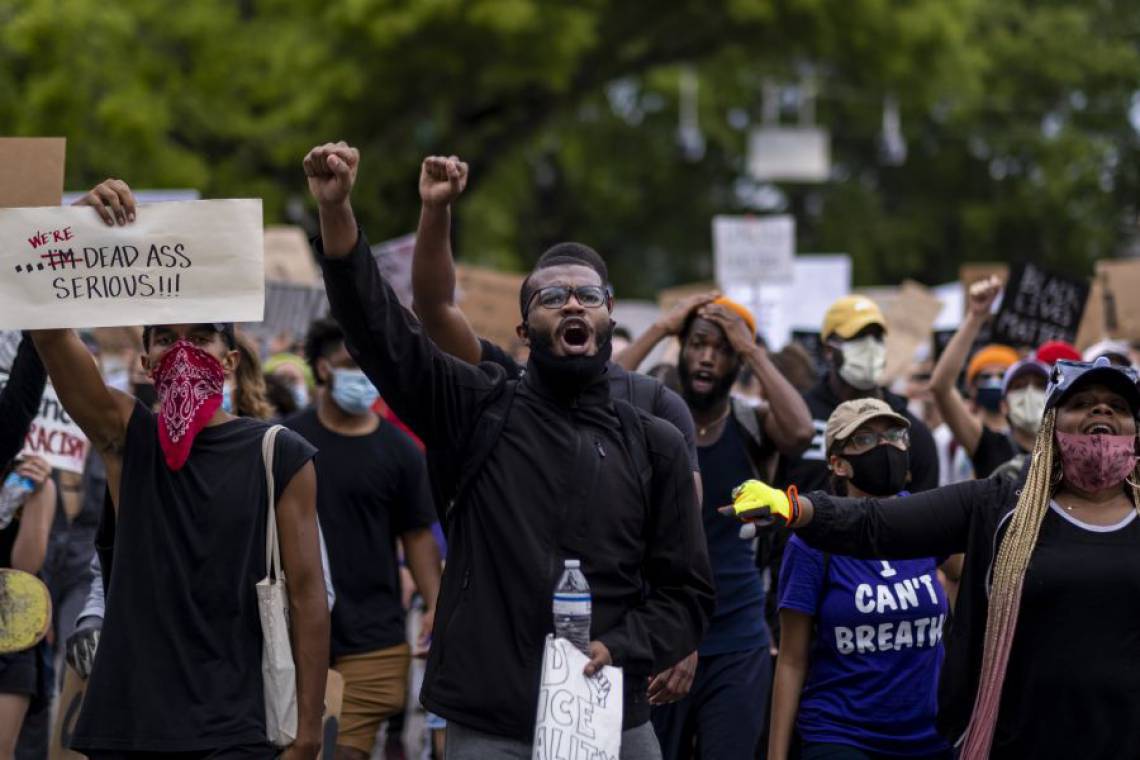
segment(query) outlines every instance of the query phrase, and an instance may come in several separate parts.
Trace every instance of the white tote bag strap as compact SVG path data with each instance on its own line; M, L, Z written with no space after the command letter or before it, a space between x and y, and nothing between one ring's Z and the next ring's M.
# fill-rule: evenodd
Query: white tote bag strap
M267 429L264 435L262 443L262 453L265 470L268 500L266 539L266 576L278 581L282 579L280 548L277 533L275 509L275 493L274 464L275 442L278 432L284 428L280 425L274 425Z

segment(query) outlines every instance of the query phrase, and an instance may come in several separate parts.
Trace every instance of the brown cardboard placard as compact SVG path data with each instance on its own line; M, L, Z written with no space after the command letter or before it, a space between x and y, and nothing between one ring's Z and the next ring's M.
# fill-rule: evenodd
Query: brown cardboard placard
M0 137L0 208L15 208L45 206L60 206L63 197L66 139L62 137Z
M922 342L930 340L935 321L943 307L943 303L924 286L912 280L906 280L896 291L883 293L876 299L888 324L886 337L887 361L883 383L887 385L910 370L917 349Z
M280 225L266 227L263 235L265 256L264 261L266 282L284 283L311 286L317 285L321 278L307 237L302 228L295 226Z
M504 272L468 265L458 265L456 269L457 291L457 303L476 333L505 349L509 348L517 338L515 328L522 321L519 309L519 292L525 278L522 274Z
M1136 295L1140 290L1140 259L1117 259L1113 260L1102 260L1097 263L1097 272L1096 281L1100 283L1104 294L1103 301L1105 334L1096 338L1111 337L1131 341L1140 341L1140 299Z
M658 292L657 301L662 313L666 313L683 300L689 297L719 290L715 282L701 282L681 285L663 289Z

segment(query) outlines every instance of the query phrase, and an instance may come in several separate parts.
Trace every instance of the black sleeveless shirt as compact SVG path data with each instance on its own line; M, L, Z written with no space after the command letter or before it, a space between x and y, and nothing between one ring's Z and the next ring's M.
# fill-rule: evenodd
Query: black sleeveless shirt
M261 452L265 423L243 417L199 432L184 468L174 473L165 464L158 441L156 415L138 403L127 426L112 567L103 632L71 746L79 750L196 751L265 742L264 701L261 673L262 640L254 585L265 576L266 487ZM276 439L274 475L278 497L303 465L315 454L315 449L297 434L283 429Z

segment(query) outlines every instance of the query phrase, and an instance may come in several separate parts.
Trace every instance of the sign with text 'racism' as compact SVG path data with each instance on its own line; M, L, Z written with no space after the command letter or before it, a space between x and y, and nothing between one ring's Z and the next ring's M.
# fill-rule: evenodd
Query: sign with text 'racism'
M89 446L88 440L78 425L65 411L52 385L48 383L41 398L39 412L29 426L24 445L18 457L22 459L32 456L42 457L53 469L76 473L83 473ZM0 390L6 385L9 377L6 372L0 372Z
M21 329L216 322L261 321L264 305L262 205L260 199L174 202L139 206L136 222L123 226L108 226L91 207L69 207L0 209L0 329Z
M993 321L993 341L1017 347L1036 347L1050 340L1074 341L1080 325L1089 293L1089 285L1086 280L1073 278L1051 272L1031 263L1023 263L1013 268L1004 292L1000 309Z

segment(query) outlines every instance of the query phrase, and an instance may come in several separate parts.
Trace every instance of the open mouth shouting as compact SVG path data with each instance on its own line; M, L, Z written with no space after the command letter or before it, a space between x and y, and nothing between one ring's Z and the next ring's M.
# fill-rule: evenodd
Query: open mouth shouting
M593 331L589 323L581 317L568 317L561 322L558 328L556 338L563 354L568 356L585 355L589 350Z
M1117 431L1115 425L1105 420L1097 420L1089 422L1082 426L1081 433L1088 435L1116 435Z
M706 394L711 393L716 386L717 380L715 376L710 372L706 370L694 370L690 377L689 383L692 390L698 394Z

